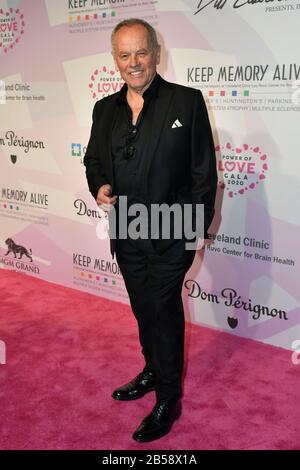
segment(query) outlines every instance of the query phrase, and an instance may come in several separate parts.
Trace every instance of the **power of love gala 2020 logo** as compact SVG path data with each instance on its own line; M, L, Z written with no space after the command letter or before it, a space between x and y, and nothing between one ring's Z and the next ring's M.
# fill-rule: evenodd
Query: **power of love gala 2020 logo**
M223 146L217 145L215 148L217 154L219 181L219 187L227 192L228 196L231 198L244 195L249 191L254 190L259 184L265 180L268 169L267 156L258 146L253 147L247 144L243 144L241 147L237 147L228 142Z
M104 97L112 94L120 90L125 82L120 78L122 77L117 76L115 70L110 69L109 67L103 66L103 67L94 71L90 78L89 88L92 94L93 99L100 99Z
M0 12L0 53L3 48L4 53L6 53L10 50L20 41L21 37L24 33L24 29L25 25L24 16L19 9L14 10L13 8L9 8L9 11L4 11L1 7Z

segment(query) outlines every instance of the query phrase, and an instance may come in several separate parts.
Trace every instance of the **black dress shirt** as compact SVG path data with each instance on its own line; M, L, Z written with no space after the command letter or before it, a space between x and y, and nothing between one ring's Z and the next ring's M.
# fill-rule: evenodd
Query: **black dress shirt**
M160 83L160 76L156 74L150 85L143 94L144 103L135 125L132 124L132 111L127 101L126 95L128 87L124 83L117 100L118 110L112 134L112 153L114 177L115 185L114 194L128 196L128 202L140 202L145 194L143 193L146 187L146 175L144 170L146 157L146 150L148 146L151 128L153 124L153 119L154 101L157 96ZM130 158L130 152L134 154Z

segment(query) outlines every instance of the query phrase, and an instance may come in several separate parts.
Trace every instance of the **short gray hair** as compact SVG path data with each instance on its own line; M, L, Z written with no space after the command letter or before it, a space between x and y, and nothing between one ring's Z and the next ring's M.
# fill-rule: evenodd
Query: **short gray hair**
M136 25L140 25L145 27L148 33L149 38L150 46L153 50L156 50L159 46L155 29L147 22L145 20L137 18L131 18L120 21L114 28L111 34L111 42L113 54L115 51L115 36L117 32L118 31L123 27L130 27Z

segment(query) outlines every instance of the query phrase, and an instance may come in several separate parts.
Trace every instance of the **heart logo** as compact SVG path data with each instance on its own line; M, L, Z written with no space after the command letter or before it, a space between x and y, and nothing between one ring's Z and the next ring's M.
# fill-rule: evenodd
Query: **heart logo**
M231 327L229 328L235 329L237 327L238 323L238 319L233 317L228 317L227 319L228 325Z
M266 176L269 166L267 162L267 154L263 153L258 145L252 146L245 143L241 146L235 146L229 142L226 142L223 146L219 144L215 148L217 154L219 181L219 188L227 192L228 197L232 198L245 195L247 191L255 189L256 187L266 179Z
M228 162L226 161L224 165L226 170L231 172L234 168L235 167L235 163L233 162Z
M24 29L25 25L24 16L19 9L8 8L10 9L7 12L0 8L0 53L2 49L4 53L6 53L14 48L21 38L24 33Z
M115 93L119 91L123 86L124 82L120 77L115 76L115 71L110 69L104 65L103 67L94 70L90 76L90 80L88 84L91 94L93 99L100 99L111 94L111 93Z
M104 83L102 86L102 88L105 93L108 93L110 91L111 85L110 83Z

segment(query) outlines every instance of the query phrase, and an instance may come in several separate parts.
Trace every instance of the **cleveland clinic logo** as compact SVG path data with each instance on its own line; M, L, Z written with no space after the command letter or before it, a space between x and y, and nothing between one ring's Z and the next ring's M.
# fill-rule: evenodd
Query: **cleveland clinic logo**
M90 90L93 99L100 99L117 92L121 89L124 83L121 77L117 74L115 70L108 68L110 67L103 66L103 67L95 69L93 73L91 74L90 79L88 86Z
M219 185L220 188L226 191L227 195L231 198L244 195L253 190L266 179L268 169L267 154L258 146L252 146L244 143L242 146L236 146L228 142L222 146L218 144L215 148L217 156L218 165Z
M72 143L71 146L71 156L76 158L80 158L84 157L86 150L86 146L85 146L80 143Z
M25 25L24 16L19 9L8 8L10 9L6 10L2 8L0 10L0 53L2 49L6 53L14 48L21 38L24 33L24 29Z

